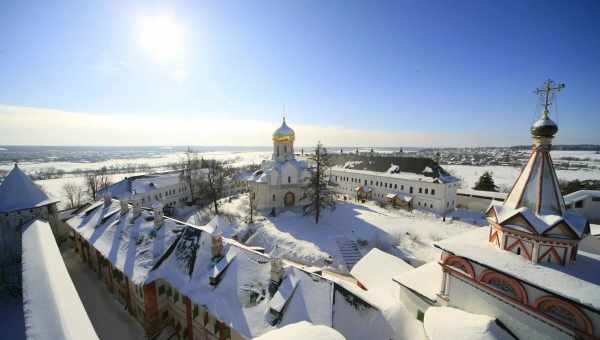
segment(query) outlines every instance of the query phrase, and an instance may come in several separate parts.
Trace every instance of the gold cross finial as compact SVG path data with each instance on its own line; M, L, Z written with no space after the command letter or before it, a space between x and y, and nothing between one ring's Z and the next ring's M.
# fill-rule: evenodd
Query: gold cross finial
M559 92L565 87L565 83L557 83L549 79L544 82L543 87L535 89L535 93L544 99L544 108L543 115L547 118L549 114L549 108L552 104L552 101L554 97L554 92Z
M286 120L286 107L284 103L283 108L283 115L282 113L283 118L283 122L287 121Z

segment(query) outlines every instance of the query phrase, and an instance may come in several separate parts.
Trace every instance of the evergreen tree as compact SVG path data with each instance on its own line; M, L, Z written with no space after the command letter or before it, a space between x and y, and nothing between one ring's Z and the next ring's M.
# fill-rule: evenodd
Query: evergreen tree
M481 176L473 188L473 189L477 190L486 191L492 191L496 192L498 188L495 184L491 173L487 171L481 175Z
M335 207L334 195L330 188L331 184L328 179L328 170L331 166L331 160L330 156L320 142L318 142L314 155L309 156L309 159L313 162L313 166L311 169L311 177L305 189L306 195L310 202L304 206L304 215L313 214L315 215L315 223L318 224L320 215L322 210L328 208L333 210Z

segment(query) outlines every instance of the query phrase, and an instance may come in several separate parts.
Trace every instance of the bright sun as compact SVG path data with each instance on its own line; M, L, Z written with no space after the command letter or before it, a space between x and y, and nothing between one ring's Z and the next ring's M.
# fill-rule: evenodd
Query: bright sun
M166 15L156 15L152 16L142 16L140 20L140 30L139 41L142 47L149 51L153 56L159 60L171 59L178 56L182 53L183 43L183 33L180 27L176 22L173 17Z

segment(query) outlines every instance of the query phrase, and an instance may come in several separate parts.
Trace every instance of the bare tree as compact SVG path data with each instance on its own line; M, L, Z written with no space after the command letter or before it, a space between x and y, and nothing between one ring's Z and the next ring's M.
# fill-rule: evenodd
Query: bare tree
M69 182L64 184L62 189L64 194L68 201L67 207L68 209L78 207L81 205L83 197L84 191L82 187L73 183Z
M111 185L111 182L108 175L108 171L106 167L101 167L103 168L97 170L86 173L85 178L85 182L88 194L92 200L97 200L97 195L99 191L106 188Z
M335 202L333 193L329 187L333 185L327 178L328 169L331 165L331 160L325 149L319 141L315 150L315 154L308 157L314 164L311 170L312 174L306 187L306 195L310 202L304 206L304 212L306 215L311 214L315 214L315 223L318 223L322 209L326 208L335 209Z
M181 170L180 177L187 187L190 193L191 201L194 201L198 199L197 193L200 187L200 183L202 180L200 174L200 170L202 163L198 156L197 152L188 147L184 155L184 158L179 162L178 167Z
M209 160L207 161L203 161L203 167L207 170L205 179L201 185L201 194L205 199L213 204L215 213L217 215L219 214L218 205L218 200L223 197L225 178L231 174L231 168L225 166L222 162L215 160Z

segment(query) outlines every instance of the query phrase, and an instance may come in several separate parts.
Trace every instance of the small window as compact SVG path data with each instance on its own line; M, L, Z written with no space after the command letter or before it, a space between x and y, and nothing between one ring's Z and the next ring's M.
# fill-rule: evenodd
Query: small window
M521 248L519 247L517 247L517 252L516 250L517 255L520 255L521 253Z
M288 176L288 183L291 183L291 176Z
M413 187L410 187L409 191L411 195L413 192Z
M575 208L583 208L583 200L579 200L581 201L576 201L575 204Z
M418 191L420 195L422 192L422 188L421 189L420 187Z
M425 194L428 194L429 193L429 189L427 188L425 188Z
M431 191L431 195L435 195L435 189L432 189Z
M276 199L276 197L274 193L272 196L272 200L275 201Z
M424 320L424 312L420 310L418 310L417 313L417 320L421 321L422 323Z
M404 191L404 185L401 185L401 190Z
M370 184L371 185L373 185L373 181L371 179Z
M398 185L396 184L394 184L394 189L397 189L398 187Z

